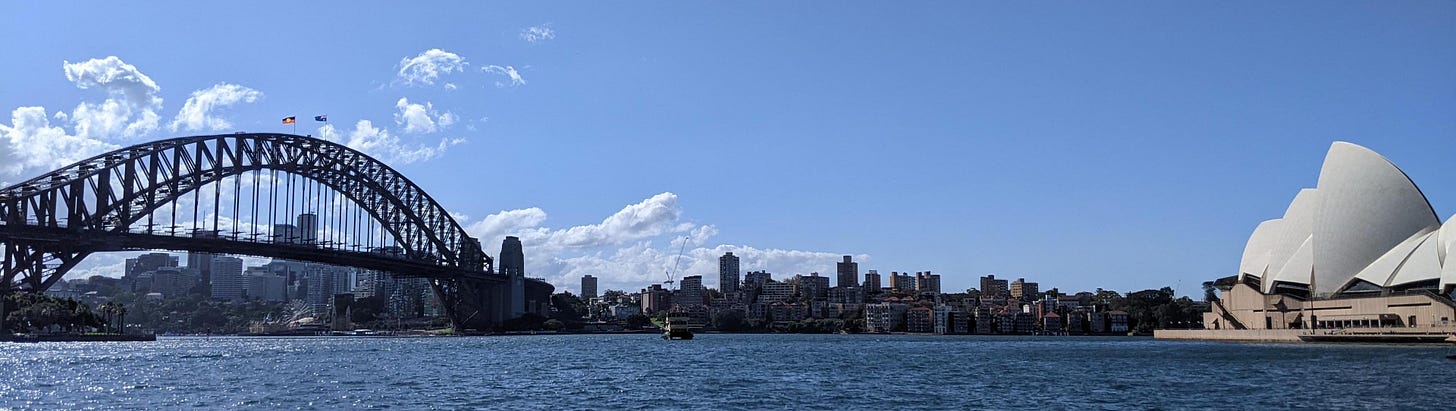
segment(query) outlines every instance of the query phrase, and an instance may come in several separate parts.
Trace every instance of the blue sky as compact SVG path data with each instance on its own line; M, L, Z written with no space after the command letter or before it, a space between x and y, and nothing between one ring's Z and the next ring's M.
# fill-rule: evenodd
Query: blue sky
M1298 189L1313 186L1325 151L1333 140L1355 141L1389 157L1421 187L1444 220L1456 212L1456 53L1456 2L1104 2L992 3L763 2L722 4L446 3L408 6L359 2L72 4L8 2L0 6L0 37L8 40L0 76L0 162L0 181L14 182L100 150L173 136L238 131L290 132L278 119L298 115L301 134L322 135L313 115L328 114L331 137L387 160L431 193L495 248L504 234L519 234L526 243L529 272L575 292L580 274L602 276L602 287L635 290L661 278L681 238L690 237L682 271L716 287L716 256L729 249L744 256L744 269L767 269L780 278L811 271L832 274L837 254L856 254L863 270L941 272L945 289L974 287L978 276L1021 277L1066 291L1105 288L1125 291L1170 286L1196 296L1199 282L1235 273L1245 240L1259 221L1280 216ZM115 269L118 258L99 257L85 272Z

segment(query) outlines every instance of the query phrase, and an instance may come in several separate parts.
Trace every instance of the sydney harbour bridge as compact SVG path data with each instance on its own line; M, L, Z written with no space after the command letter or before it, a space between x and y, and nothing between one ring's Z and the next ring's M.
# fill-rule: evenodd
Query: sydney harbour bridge
M382 162L341 144L290 134L240 133L176 138L140 144L105 153L0 190L0 243L4 257L0 296L16 292L44 292L90 254L140 250L170 250L269 257L382 271L401 278L423 278L428 280L457 331L484 331L544 306L553 287L541 280L525 278L519 244L508 239L499 269L477 239L469 236L452 215L416 184ZM307 226L291 225L295 215L310 215Z

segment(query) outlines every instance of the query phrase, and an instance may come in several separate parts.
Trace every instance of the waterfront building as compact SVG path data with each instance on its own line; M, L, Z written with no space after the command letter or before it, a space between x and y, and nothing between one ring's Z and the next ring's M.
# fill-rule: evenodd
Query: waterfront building
M760 321L766 320L769 314L769 309L768 311L769 304L763 303L752 303L747 305L746 314L746 319Z
M1013 334L1016 330L1016 316L1022 313L1009 310L1001 310L995 314L994 321L995 334Z
M980 290L983 296L1004 297L1009 296L1009 292L1007 280L995 278L994 273L980 278Z
M660 311L668 309L671 303L671 292L663 287L659 284L653 284L647 288L642 290L640 300L642 313L650 316Z
M1027 312L1017 312L1013 314L1014 328L1014 333L1021 334L1029 334L1035 332L1037 327L1037 320L1035 316Z
M683 277L680 282L680 287L678 292L674 299L674 304L686 306L703 306L705 302L705 294L701 275Z
M795 302L791 303L782 301L769 305L771 319L776 322L783 321L796 322L801 321L810 317L809 307L803 303Z
M915 333L929 333L934 331L933 314L932 309L925 307L916 307L910 309L906 314L906 332Z
M813 272L808 276L796 275L791 282L796 285L798 294L803 297L812 300L822 300L827 299L829 290L829 278L820 276L818 272Z
M719 290L725 294L730 294L738 292L740 277L740 259L731 252L725 252L725 254L719 258Z
M841 287L854 286L858 285L859 272L858 263L852 261L852 256L845 255L841 262L837 263L837 285Z
M1070 311L1062 317L1065 324L1065 329L1068 334L1073 335L1082 335L1087 333L1087 313L1080 310Z
M1441 223L1426 197L1407 175L1387 159L1366 148L1346 142L1334 142L1328 150L1314 188L1299 190L1281 217L1258 223L1247 241L1237 274L1214 282L1222 297L1203 318L1207 329L1287 329L1337 327L1448 327L1446 319L1456 318L1456 304L1449 296L1456 288L1456 261L1447 256L1456 252L1456 222Z
M598 285L597 278L589 274L582 277L580 290L581 296L579 297L585 301L598 296L597 291L598 290L597 285Z
M877 294L881 292L882 286L881 278L877 270L869 270L864 276L863 288L867 294Z
M1039 293L1039 284L1035 282L1028 282L1023 278L1019 278L1009 284L1009 293L1012 298L1020 299L1024 297L1032 297Z
M1093 334L1104 334L1110 332L1108 315L1104 312L1093 312L1088 314L1088 331Z
M991 314L990 306L980 306L975 309L973 322L974 326L974 334L991 334L994 330L994 318Z
M864 305L865 319L865 328L867 332L874 333L886 333L899 330L903 326L909 306L905 304L897 302L883 302L885 303L870 304Z
M1129 332L1129 316L1127 312L1118 310L1108 312L1108 331L1112 333L1123 334Z
M240 258L222 256L213 258L211 267L212 281L210 287L212 299L235 300L241 299L245 284L242 276L243 262Z
M966 314L956 307L945 305L939 305L934 307L932 314L933 328L933 332L937 334L965 334L969 332L969 322Z
M625 305L614 305L610 307L610 312L613 318L618 319L625 319L633 315L643 314L641 306Z
M1043 322L1042 325L1042 330L1047 333L1056 334L1061 333L1064 329L1062 320L1062 316L1055 313L1048 313L1042 317Z
M765 303L772 303L790 299L794 294L795 290L793 285L788 283L783 283L770 280L769 282L762 284L758 297L758 302Z

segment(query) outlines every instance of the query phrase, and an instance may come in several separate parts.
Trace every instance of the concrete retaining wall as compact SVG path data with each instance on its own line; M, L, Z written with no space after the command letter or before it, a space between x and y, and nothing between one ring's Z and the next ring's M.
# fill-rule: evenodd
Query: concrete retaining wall
M1300 342L1298 335L1301 330L1295 329L1259 329L1255 330L1154 330L1154 338L1160 340L1186 340L1209 341L1233 341L1256 342Z

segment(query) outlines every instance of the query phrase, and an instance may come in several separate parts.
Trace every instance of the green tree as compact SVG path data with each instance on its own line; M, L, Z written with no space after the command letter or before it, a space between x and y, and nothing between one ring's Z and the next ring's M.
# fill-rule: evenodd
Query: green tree
M633 314L624 319L626 327L633 330L640 329L651 324L649 317L641 314Z
M712 319L712 324L715 329L731 332L741 331L746 328L747 324L745 320L746 315L743 310L731 309L717 312Z

